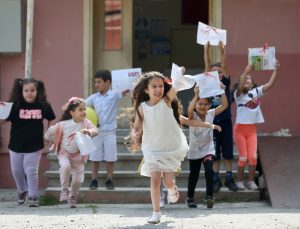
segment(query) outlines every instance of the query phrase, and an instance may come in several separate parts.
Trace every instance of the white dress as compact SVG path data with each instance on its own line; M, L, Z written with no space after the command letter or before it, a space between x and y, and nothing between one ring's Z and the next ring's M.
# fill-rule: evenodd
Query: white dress
M143 109L144 118L143 123L142 150L144 157L144 163L141 168L141 175L146 176L150 176L150 173L155 171L170 172L176 172L180 168L181 164L189 149L189 147L185 136L177 122L173 114L173 110L166 103L163 98L155 106L149 106L144 101L141 105Z

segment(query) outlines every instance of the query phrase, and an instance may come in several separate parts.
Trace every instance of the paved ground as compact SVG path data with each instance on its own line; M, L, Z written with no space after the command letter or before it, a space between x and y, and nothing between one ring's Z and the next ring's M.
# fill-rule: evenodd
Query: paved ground
M146 220L151 213L151 204L123 204L117 205L113 204L79 204L77 209L71 209L66 205L44 206L37 208L30 208L26 206L19 206L14 202L0 202L0 228L11 228L15 229L40 228L54 229L67 228L85 229L94 228L189 228L244 228L257 228L276 228L280 229L287 228L300 228L300 209L291 209L283 208L277 209L270 207L270 205L264 202L232 203L217 203L213 210L208 210L201 206L196 209L189 209L183 204L168 206L161 210L163 215L160 224L156 225L149 225Z

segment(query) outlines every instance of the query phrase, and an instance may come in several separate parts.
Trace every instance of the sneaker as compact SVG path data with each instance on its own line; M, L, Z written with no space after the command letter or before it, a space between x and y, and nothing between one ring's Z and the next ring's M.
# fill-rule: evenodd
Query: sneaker
M168 189L168 197L167 195L168 204L174 204L178 201L179 197L179 193L177 187L178 186L174 186L174 188L172 189Z
M97 189L98 185L98 183L97 179L93 179L91 182L90 186L88 187L93 190Z
M221 188L223 185L220 179L216 179L218 180L214 180L214 192L219 192Z
M29 197L28 206L31 207L39 207L38 198L34 197Z
M207 197L206 200L206 204L208 209L209 209L213 208L214 202L213 198L209 197Z
M17 201L18 205L22 205L27 202L27 196L28 192L26 191L19 193L18 196L18 200Z
M112 190L116 189L115 188L112 180L111 179L107 179L105 183L107 189Z
M77 202L75 198L75 196L69 196L68 201L68 205L69 203L70 208L76 208L77 206L76 207Z
M153 212L152 216L150 216L147 222L151 224L156 224L160 222L161 214L160 212Z
M243 182L242 181L238 181L237 183L236 181L236 185L238 189L239 190L245 190L246 188Z
M254 181L248 181L247 185L248 189L256 191L257 189L258 191L258 186L256 185Z
M229 190L233 191L237 191L238 189L238 188L233 179L234 178L229 178L231 179L226 179L224 184Z
M67 202L68 198L68 190L67 189L63 189L60 194L60 196L59 201L62 202Z
M195 203L194 198L187 197L186 199L186 203L189 208L197 208L197 204Z
M162 190L160 197L160 208L163 208L165 204L165 194Z

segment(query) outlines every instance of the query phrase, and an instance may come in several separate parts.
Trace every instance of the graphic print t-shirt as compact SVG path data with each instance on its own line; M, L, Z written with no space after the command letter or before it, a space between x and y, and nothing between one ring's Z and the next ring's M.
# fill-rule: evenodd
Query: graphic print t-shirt
M19 106L13 105L12 109L9 116L7 120L11 122L10 140L8 148L15 152L21 152L26 153L38 151L44 147L43 138L43 119L46 119L50 121L55 119L55 115L50 105L45 106L38 102L36 103L31 103L21 102Z

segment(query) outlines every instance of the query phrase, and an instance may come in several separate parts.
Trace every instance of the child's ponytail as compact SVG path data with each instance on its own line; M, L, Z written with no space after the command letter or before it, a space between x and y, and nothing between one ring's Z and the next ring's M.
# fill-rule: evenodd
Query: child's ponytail
M24 80L20 78L16 78L14 81L14 82L9 99L8 101L13 103L17 105L19 105L22 100L23 102L23 97L22 92L23 82Z

